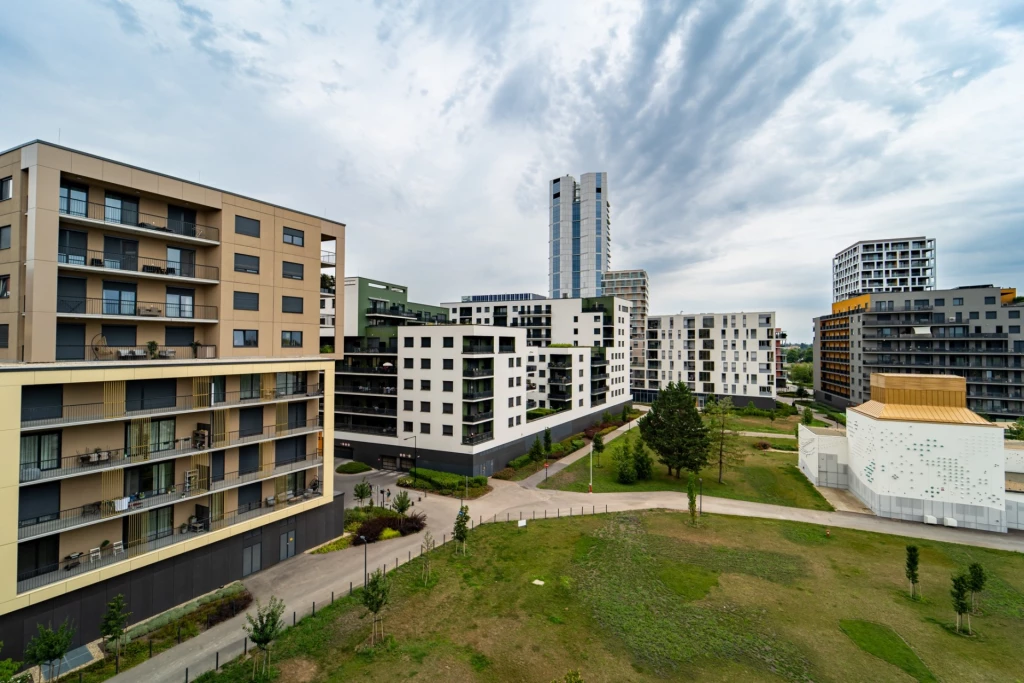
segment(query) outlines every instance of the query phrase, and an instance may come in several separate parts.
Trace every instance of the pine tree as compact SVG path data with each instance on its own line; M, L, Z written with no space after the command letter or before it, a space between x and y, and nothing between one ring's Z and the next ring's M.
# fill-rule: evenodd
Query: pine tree
M802 423L807 426L811 425L813 421L813 413L810 407L805 407L802 417Z
M674 474L679 479L682 470L698 472L707 465L709 457L709 441L708 432L697 409L695 399L686 384L670 382L664 389L660 390L658 396L645 416L639 420L640 431L644 442L657 453L659 462L666 466L670 475Z
M544 454L550 454L552 449L552 438L550 428L545 428L543 436L544 440L543 442Z
M653 474L653 460L647 452L645 445L642 438L636 438L633 444L632 451L633 462L637 480L648 480L652 478Z
M536 437L529 451L530 460L534 462L541 462L546 458L539 437Z
M911 585L911 598L915 600L919 599L918 589L919 577L919 551L916 545L908 545L906 549L905 574Z
M612 455L613 463L616 469L616 479L620 484L629 485L635 483L637 479L637 475L634 457L628 445L624 443L621 447L615 450Z
M624 404L621 411L620 420L623 424L629 423L629 416L628 405Z

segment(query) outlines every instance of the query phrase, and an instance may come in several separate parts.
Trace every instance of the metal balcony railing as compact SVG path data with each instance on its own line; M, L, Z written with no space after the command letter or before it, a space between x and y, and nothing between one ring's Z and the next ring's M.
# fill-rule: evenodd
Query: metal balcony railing
M488 441L493 440L494 436L493 431L489 431L478 434L462 436L462 445L474 445Z
M397 430L395 426L391 425L378 426L372 425L360 425L342 422L336 422L335 428L339 431L392 437L397 436Z
M363 367L351 366L342 364L337 366L335 372L341 374L376 374L393 375L397 373L396 367Z
M144 361L210 359L217 358L216 345L205 345L198 343L187 346L178 346L156 345L152 349L147 345L118 346L89 344L83 345L56 345L56 360L60 362L67 361Z
M463 400L480 400L490 398L492 398L494 394L493 390L484 390L486 391L463 392Z
M486 411L482 412L465 414L463 416L463 422L468 423L474 423L481 422L493 419L494 415L493 411Z
M369 307L365 311L367 315L394 317L413 319L417 317L416 312L408 311L403 309L397 308Z
M201 239L219 242L219 229L211 226L140 212L135 209L112 207L96 203L61 197L59 208L60 214L71 217L99 221L105 223L162 232L185 237Z
M336 265L336 253L331 251L321 250L321 264L328 265Z
M100 298L59 297L57 299L57 314L64 315L134 317L144 318L149 317L217 321L217 307L183 302L145 302L133 300Z
M103 251L82 249L63 245L58 249L58 264L72 266L92 267L121 272L138 272L149 274L210 280L219 280L219 268L183 261L169 261L165 259L143 257L133 254L111 254Z
M336 392L343 393L372 394L370 395L393 395L397 393L397 387L389 386L361 385L340 384L336 386Z
M477 368L465 368L463 371L463 377L472 378L492 377L494 373L493 368L487 368L479 367Z
M387 417L392 417L397 416L397 409L384 407L362 406L356 406L340 404L336 404L334 412L361 414L377 415Z

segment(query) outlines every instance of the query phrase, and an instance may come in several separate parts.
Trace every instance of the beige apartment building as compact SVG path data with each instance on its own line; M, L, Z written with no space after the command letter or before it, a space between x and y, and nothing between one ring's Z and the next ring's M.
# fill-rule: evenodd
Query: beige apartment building
M0 463L0 634L6 653L17 658L36 622L74 620L79 643L96 638L103 605L118 592L126 595L135 622L287 558L341 533L343 503L334 503L332 442L334 386L334 355L320 354L320 268L328 265L343 273L344 224L36 140L0 154L0 405L0 449L9 456Z

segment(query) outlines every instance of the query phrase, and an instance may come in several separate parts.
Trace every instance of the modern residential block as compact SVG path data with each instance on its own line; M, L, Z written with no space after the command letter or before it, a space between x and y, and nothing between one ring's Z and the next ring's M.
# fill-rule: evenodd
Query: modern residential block
M606 172L582 174L579 184L571 175L557 178L549 182L549 289L551 298L573 298L599 296L603 294L603 274L609 269L611 248L609 191Z
M0 181L9 180L13 191L0 205L0 401L6 408L0 444L9 455L0 476L5 511L0 521L0 637L7 653L17 657L36 624L74 618L78 643L97 638L103 604L123 592L137 621L329 540L341 530L343 503L334 504L332 449L323 447L323 430L333 433L333 359L319 355L319 270L328 260L342 272L344 225L187 181L39 141L0 153ZM321 398L327 407L323 422L317 414ZM337 241L337 249L322 249L324 241Z
M1021 332L1021 319L1024 303L1017 299L1015 290L986 285L908 294L866 294L832 304L832 314L814 319L814 391L816 399L839 406L855 405L870 399L870 375L875 372L898 372L919 375L954 375L966 378L968 409L995 418L1012 420L1024 415L1024 336Z
M649 311L649 279L646 271L641 269L608 271L604 275L604 294L625 299L630 301L630 344L631 383L634 388L645 388L644 365L646 354L646 323Z
M933 290L936 286L936 242L934 238L918 237L881 240L860 241L838 253L833 260L833 301L837 302L862 294L893 292L912 292Z
M697 396L701 407L709 397L729 397L738 408L753 403L757 408L774 409L779 368L776 361L781 349L781 341L778 337L775 312L740 312L724 314L715 313L650 316L647 321L646 360L646 391L656 391L669 382L684 382Z

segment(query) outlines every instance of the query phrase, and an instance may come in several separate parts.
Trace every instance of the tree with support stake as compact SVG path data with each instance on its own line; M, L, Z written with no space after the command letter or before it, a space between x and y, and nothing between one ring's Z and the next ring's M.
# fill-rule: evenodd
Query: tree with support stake
M960 633L963 623L963 615L967 614L968 631L968 635L972 635L971 631L970 616L970 603L968 598L969 588L969 580L967 576L963 574L959 574L952 578L952 587L950 593L954 609L956 613L956 632Z
M124 644L127 625L132 613L127 610L127 604L123 594L117 594L107 606L106 611L101 619L100 630L101 635L114 645L115 658L120 656L122 644Z
M911 586L911 599L916 600L920 598L918 586L919 582L919 551L916 545L908 545L906 549L905 574Z
M968 569L968 586L970 590L971 609L976 615L978 611L978 594L984 589L987 579L984 567L978 563L972 563Z
M736 458L735 454L738 437L735 433L729 430L729 421L734 411L731 398L726 397L718 401L710 401L705 407L704 412L708 419L711 449L713 453L717 451L718 461L718 480L719 484L723 483L724 470L727 463L731 465Z
M423 559L423 569L422 573L424 584L425 586L429 584L430 574L430 557L429 553L434 549L436 543L429 531L427 531L424 536L423 541L421 544L421 555Z
M691 524L696 525L697 503L697 490L696 481L693 473L691 472L688 479L687 487L688 507L691 518Z
M46 681L59 679L64 659L71 646L75 631L69 620L65 619L55 631L51 625L44 626L37 623L37 635L32 638L24 649L24 654L28 663L35 665L47 667Z
M389 602L391 587L390 580L379 568L371 576L362 594L363 605L373 614L371 645L375 645L378 622L380 626L380 635L382 642L384 638L383 617L379 614Z
M550 428L545 428L544 433L544 440L543 445L545 454L550 454L552 447L552 437L551 433Z
M592 443L592 453L597 455L597 462L596 467L601 468L601 456L605 449L605 446L603 436L599 433L595 433Z
M456 554L459 548L459 544L461 543L463 555L467 555L468 523L468 506L462 505L455 521L453 532L453 539L456 541L455 550Z
M354 497L359 501L360 506L362 506L364 500L371 498L372 494L371 486L364 478L362 481L356 484L353 490Z
M261 677L267 677L271 656L271 643L278 638L285 626L282 617L285 606L283 601L271 596L269 603L265 607L257 599L257 609L255 617L250 613L245 614L247 623L242 627L248 637L259 650L261 656L253 657L253 681L256 677L258 664L262 659L262 665L259 670Z

